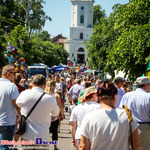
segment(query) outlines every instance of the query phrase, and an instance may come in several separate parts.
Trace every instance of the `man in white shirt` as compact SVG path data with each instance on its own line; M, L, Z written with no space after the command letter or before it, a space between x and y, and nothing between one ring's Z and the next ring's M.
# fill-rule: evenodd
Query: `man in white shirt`
M136 80L136 85L137 89L134 91L126 93L123 97L121 101L120 106L122 109L123 105L127 105L128 108L131 109L132 113L135 117L139 124L138 130L142 146L143 150L147 150L150 145L150 137L149 139L150 131L150 93L147 92L149 92L150 84L150 78L145 76L146 77L138 77Z
M27 119L27 127L26 132L22 135L22 139L35 141L37 137L38 138L42 138L45 141L49 141L49 129L51 120L50 116L51 112L53 116L57 116L59 112L59 107L58 109L57 103L55 99L52 95L48 94L45 94L37 105L33 111ZM17 104L20 108L21 106L21 114L27 116L27 115L33 106L39 98L43 93L45 88L46 82L46 78L42 75L38 74L33 77L33 83L32 88L31 90L27 90L22 92L17 99Z
M119 105L123 96L125 93L124 89L122 88L123 84L123 82L124 82L122 77L116 77L114 80L114 82L116 86L118 91L117 96L117 102L116 100L115 108L119 107Z

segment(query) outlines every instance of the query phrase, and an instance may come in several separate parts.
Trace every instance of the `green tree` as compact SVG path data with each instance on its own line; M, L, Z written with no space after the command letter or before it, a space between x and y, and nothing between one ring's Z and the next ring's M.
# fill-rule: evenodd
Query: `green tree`
M24 16L25 12L22 6L17 3L16 1L12 0L0 0L0 66L3 66L8 63L8 61L4 54L6 50L7 42L6 44L6 39L4 37L14 29L15 27L16 26L20 24L23 25L25 24L25 20Z
M7 64L8 64L8 60L5 55L6 47L5 49L6 45L6 41L4 37L4 30L2 29L0 29L0 68Z
M0 0L0 27L4 29L5 32L9 32L13 29L14 29L15 26L20 24L23 25L25 24L25 12L22 6L17 3L16 1L12 0Z
M11 33L9 33L9 38L8 36L7 41L11 43L12 46L17 46L18 50L25 59L27 65L31 65L35 63L44 63L48 65L49 66L57 65L60 63L67 64L67 59L69 55L67 51L63 49L65 48L64 47L60 45L56 45L51 42L49 38L49 35L47 31L43 31L42 33L34 33L32 34L32 38L30 41L28 33L25 27L19 25L17 26L16 26L14 30L11 31ZM22 43L21 41L23 40L24 42Z
M100 21L102 17L106 17L105 10L102 10L102 7L98 4L96 5L94 5L93 12L93 25L101 23L101 21Z
M11 42L9 43L13 46L15 46L19 49L18 50L25 59L27 64L30 65L32 62L32 58L35 53L33 49L32 48L32 43L30 39L29 38L28 32L27 32L26 28L20 25L17 26L13 29L15 30L13 30L9 33L9 37L7 38L7 42Z
M41 31L43 32L39 34L39 36L42 40L43 41L50 41L53 40L49 37L52 36L47 32L49 31Z
M93 69L100 70L103 74L107 72L113 77L114 77L114 70L116 69L114 65L109 64L108 56L113 46L113 44L116 40L116 37L118 33L117 30L114 30L115 18L114 16L118 6L116 6L113 14L112 12L111 14L107 19L105 16L101 18L99 23L96 23L93 30L93 34L91 35L90 40L86 45L86 46L88 50L88 54L90 57L89 62Z
M44 55L44 59L43 59L45 64L47 64L49 66L58 65L60 63L67 64L67 59L69 55L67 51L65 50L63 46L58 44L59 45L55 45L55 44L48 41L44 41L42 47L43 47Z
M101 19L99 24L95 24L92 36L90 37L90 41L87 45L88 51L88 55L90 55L90 64L94 67L108 73L114 77L114 70L120 71L124 71L124 73L128 74L129 78L133 80L137 77L142 75L145 71L146 65L150 57L150 16L150 4L148 0L129 0L131 1L127 4L122 5L118 4L113 7L113 13L106 19Z
M44 27L46 20L52 21L51 17L47 16L44 10L43 11L43 6L45 3L45 1L43 0L17 0L17 2L21 4L24 8L25 12L25 16L26 20L25 19L25 24L29 33L31 34L33 30L38 30L36 29L40 30Z
M149 0L131 0L128 4L120 6L115 16L116 20L114 28L118 31L118 35L117 40L114 44L112 49L109 55L109 58L110 62L114 62L114 64L119 72L121 70L128 74L128 75L130 79L135 80L136 77L140 76L145 72L146 66L150 57L150 16L150 5Z

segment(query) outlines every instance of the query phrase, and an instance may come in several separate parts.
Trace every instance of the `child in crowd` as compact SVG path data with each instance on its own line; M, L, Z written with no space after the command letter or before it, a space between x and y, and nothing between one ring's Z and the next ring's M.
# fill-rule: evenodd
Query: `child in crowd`
M79 99L75 98L73 100L73 105L70 105L69 110L69 114L71 115L73 109L77 106L78 100Z
M73 100L73 105L70 105L69 110L69 114L71 115L73 109L77 106L78 100L79 99L75 98ZM68 132L71 133L71 130ZM70 122L69 123L70 125Z

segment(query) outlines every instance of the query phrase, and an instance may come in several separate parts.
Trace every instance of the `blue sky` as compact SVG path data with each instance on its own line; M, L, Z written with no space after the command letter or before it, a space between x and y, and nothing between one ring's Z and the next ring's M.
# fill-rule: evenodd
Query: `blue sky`
M48 16L50 16L52 19L52 21L46 21L45 28L44 26L43 30L47 30L51 36L51 37L55 36L59 34L61 34L66 37L69 37L70 32L71 18L71 1L69 0L45 0L46 2L46 4L44 6L44 10ZM129 0L95 0L95 1L94 5L99 4L102 6L102 9L105 9L107 17L108 15L109 17L110 12L112 12L112 7L115 6L113 5L118 3L123 4L125 4L129 2Z

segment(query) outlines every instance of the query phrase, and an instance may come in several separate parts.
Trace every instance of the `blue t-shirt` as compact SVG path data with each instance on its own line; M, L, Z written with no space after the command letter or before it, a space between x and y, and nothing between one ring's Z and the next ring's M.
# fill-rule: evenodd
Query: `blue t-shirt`
M18 89L17 89L16 85L7 79L1 78L0 79L0 126L2 126L15 125L16 123L16 118L17 112L15 107L12 101L13 100L17 99L17 98L19 95Z

